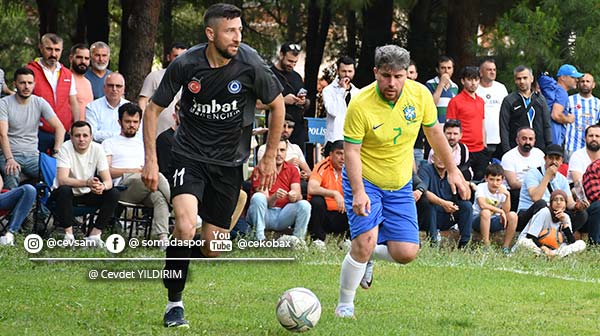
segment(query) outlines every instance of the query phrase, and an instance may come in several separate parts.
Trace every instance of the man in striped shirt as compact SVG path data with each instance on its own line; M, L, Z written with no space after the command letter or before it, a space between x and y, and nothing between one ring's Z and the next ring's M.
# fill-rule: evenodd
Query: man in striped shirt
M590 126L600 121L600 99L592 95L592 92L595 87L594 77L591 74L587 73L580 78L578 83L579 93L569 96L569 114L574 115L574 122L567 125L565 139L565 161L568 162L572 154L577 150L585 147L585 130Z
M451 57L445 56L441 56L438 60L438 66L436 70L438 72L438 76L427 81L425 85L431 92L438 112L438 122L442 124L445 123L446 117L446 110L450 100L458 94L458 86L451 79L454 69L454 61Z

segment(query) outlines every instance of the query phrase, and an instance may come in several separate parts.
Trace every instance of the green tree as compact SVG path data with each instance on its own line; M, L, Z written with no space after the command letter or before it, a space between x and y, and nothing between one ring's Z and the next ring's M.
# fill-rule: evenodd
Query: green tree
M597 31L600 26L600 7L597 0L566 1L552 0L545 0L540 2L522 1L514 8L501 17L491 31L490 48L482 50L486 53L495 54L502 65L498 68L507 70L498 73L499 80L508 83L512 82L512 69L520 63L532 67L536 75L547 70L551 75L555 74L561 64L570 63L578 67L582 71L600 74L600 50L596 47L600 41Z
M6 2L4 1L0 3L0 29L3 33L0 36L0 66L5 72L5 78L7 83L12 88L12 81L14 70L22 66L37 55L37 26L36 17L27 16L27 10L23 4L16 2Z

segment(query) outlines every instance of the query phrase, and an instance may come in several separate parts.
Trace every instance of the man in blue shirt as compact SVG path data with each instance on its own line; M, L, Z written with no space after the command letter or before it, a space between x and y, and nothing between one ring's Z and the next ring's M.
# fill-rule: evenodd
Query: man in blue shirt
M430 234L438 229L441 230L449 230L453 225L458 224L460 235L458 247L461 248L467 245L471 237L472 221L472 203L467 200L463 200L453 194L449 183L448 183L446 166L434 153L432 157L433 164L425 164L420 167L418 174L426 190L425 195L429 202L424 202L421 214L426 216L425 223L430 222L429 228Z
M571 218L573 232L582 227L586 222L588 217L586 209L589 205L586 201L574 201L566 177L559 173L558 169L563 162L563 150L561 146L555 144L551 144L545 148L545 165L536 169L530 169L525 176L522 185L519 199L519 203L517 231L522 231L534 214L549 204L551 192L555 190L563 190L567 195L567 213Z

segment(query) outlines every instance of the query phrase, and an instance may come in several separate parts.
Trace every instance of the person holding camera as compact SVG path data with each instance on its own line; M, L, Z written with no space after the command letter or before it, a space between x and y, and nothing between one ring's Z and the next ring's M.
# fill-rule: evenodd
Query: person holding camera
M306 97L307 92L304 86L303 80L299 73L293 70L298 61L301 50L301 45L290 42L286 42L280 47L279 60L270 68L281 84L283 88L282 94L284 98L286 113L291 115L294 119L295 127L289 138L289 141L303 148L306 140L304 117L304 110L310 105L310 101Z
M343 140L343 127L347 108L352 96L358 94L359 89L351 83L355 74L355 63L353 59L348 56L342 56L336 61L337 73L337 77L333 82L323 89L323 101L326 111L327 127L327 131L325 135L326 151L327 153L332 143L338 140Z

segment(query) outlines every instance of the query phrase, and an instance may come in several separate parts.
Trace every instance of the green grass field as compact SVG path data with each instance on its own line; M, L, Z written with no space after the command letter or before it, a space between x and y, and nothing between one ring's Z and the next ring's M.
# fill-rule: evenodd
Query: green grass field
M173 334L224 335L285 335L290 333L277 324L275 308L279 295L287 289L300 286L309 288L320 298L323 310L319 324L309 334L318 335L600 335L600 248L589 249L582 254L554 260L522 253L507 258L498 252L484 253L477 249L464 252L424 247L416 261L405 267L381 261L376 263L373 287L368 290L358 289L356 303L357 320L335 319L333 312L337 299L340 264L344 254L331 242L326 251L260 250L233 251L224 257L296 257L294 262L227 262L193 261L184 299L186 316L192 327L188 330L166 330L161 324L167 293L160 280L89 280L88 273L92 270L116 270L162 269L163 261L100 262L96 261L64 262L31 262L28 257L113 257L109 252L98 250L43 250L39 255L27 255L22 246L0 249L0 335L169 335ZM127 250L117 257L164 257L160 250Z

